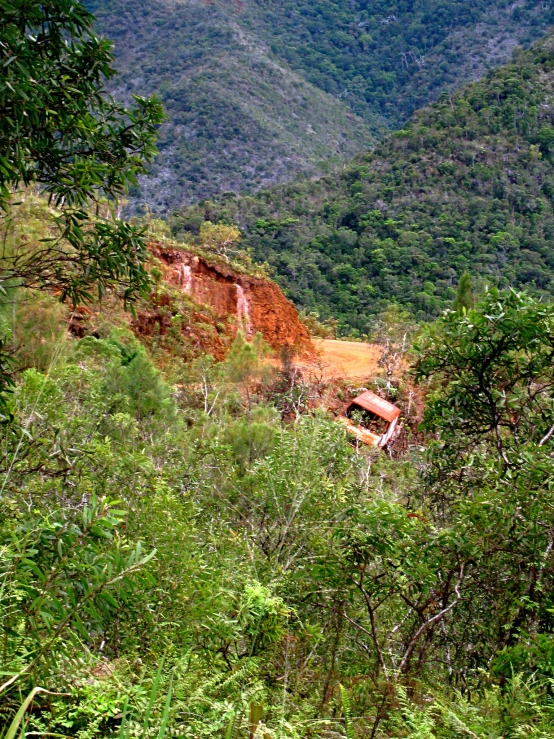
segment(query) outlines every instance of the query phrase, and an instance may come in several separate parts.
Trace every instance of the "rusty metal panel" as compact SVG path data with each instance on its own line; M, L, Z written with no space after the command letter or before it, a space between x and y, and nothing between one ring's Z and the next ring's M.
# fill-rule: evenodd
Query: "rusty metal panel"
M349 409L354 405L358 406L390 422L391 422L400 416L401 412L399 408L369 391L366 391L359 396L353 399L349 405Z

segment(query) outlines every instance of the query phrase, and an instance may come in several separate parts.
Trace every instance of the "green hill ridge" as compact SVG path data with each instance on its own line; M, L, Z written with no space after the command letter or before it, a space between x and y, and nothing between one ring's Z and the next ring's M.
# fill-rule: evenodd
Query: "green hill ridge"
M159 158L132 197L133 207L142 203L159 212L229 191L251 191L300 176L319 176L366 149L387 129L400 127L415 110L462 81L481 76L488 67L506 61L515 45L527 45L542 35L553 20L552 2L528 2L441 0L401 2L357 0L238 0L186 1L90 0L89 5L98 17L99 30L114 41L119 78L112 87L117 96L159 93L169 116L161 131Z
M381 144L334 176L278 187L251 197L228 197L194 206L172 219L174 233L197 228L197 219L227 220L238 223L255 258L271 264L281 285L298 306L338 318L343 331L366 332L371 316L393 301L407 307L420 321L430 319L451 303L459 277L468 269L482 290L487 285L523 287L540 294L554 295L553 212L554 184L554 46L551 38L526 51L517 52L512 63L487 74L484 80L470 84L454 95L444 94L437 103L417 113L403 130L390 134Z

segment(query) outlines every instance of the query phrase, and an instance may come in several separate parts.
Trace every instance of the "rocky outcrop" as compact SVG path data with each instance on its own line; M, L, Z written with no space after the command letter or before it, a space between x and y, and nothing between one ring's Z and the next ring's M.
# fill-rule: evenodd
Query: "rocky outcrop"
M274 350L289 347L300 354L311 354L314 350L308 330L300 320L293 304L287 300L278 286L271 281L236 272L230 266L210 261L200 256L179 249L167 247L162 244L151 244L151 251L160 262L167 282L179 288L197 303L210 306L221 318L236 317L236 327L242 329L249 339L259 331Z

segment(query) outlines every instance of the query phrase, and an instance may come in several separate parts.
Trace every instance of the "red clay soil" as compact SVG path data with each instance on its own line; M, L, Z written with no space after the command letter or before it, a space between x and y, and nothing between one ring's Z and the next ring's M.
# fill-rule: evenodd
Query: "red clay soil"
M202 257L157 243L149 245L151 250L161 263L164 270L164 278L168 283L180 288L197 303L210 306L222 318L236 317L237 326L242 327L248 338L260 331L268 345L277 350L287 346L300 355L312 354L314 349L308 330L300 320L293 304L285 298L279 287L271 281L236 272L229 266L207 261Z

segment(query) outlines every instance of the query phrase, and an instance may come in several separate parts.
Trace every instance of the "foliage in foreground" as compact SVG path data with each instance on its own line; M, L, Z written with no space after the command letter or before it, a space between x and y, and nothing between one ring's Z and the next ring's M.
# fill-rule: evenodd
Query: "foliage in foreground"
M39 185L59 211L55 221L59 233L46 241L14 244L4 238L1 261L3 283L58 290L76 303L90 296L90 288L97 287L102 293L108 284L125 288L125 297L130 298L145 285L147 278L143 265L145 257L140 231L117 218L110 211L95 219L90 218L90 206L107 200L113 202L123 195L155 153L156 128L163 119L161 107L154 99L134 98L134 108L126 108L108 97L105 91L105 82L113 76L111 44L94 36L92 24L93 17L81 3L56 0L23 3L9 1L2 4L2 25L0 29L0 106L3 112L0 122L0 210L3 230L9 230L10 204L22 186Z
M1 442L1 572L2 722L7 729L26 697L37 687L17 729L82 738L107 736L276 737L546 737L552 735L552 595L554 523L551 498L552 482L554 307L521 295L490 292L475 310L448 313L420 339L417 375L429 388L426 422L431 442L426 456L416 447L400 460L354 450L345 440L342 429L323 413L297 414L295 423L280 420L280 394L292 391L263 368L264 347L239 340L226 362L218 365L204 358L179 366L170 386L132 335L120 329L79 340L57 337L62 346L49 363L23 372L12 401L17 424L5 429Z

